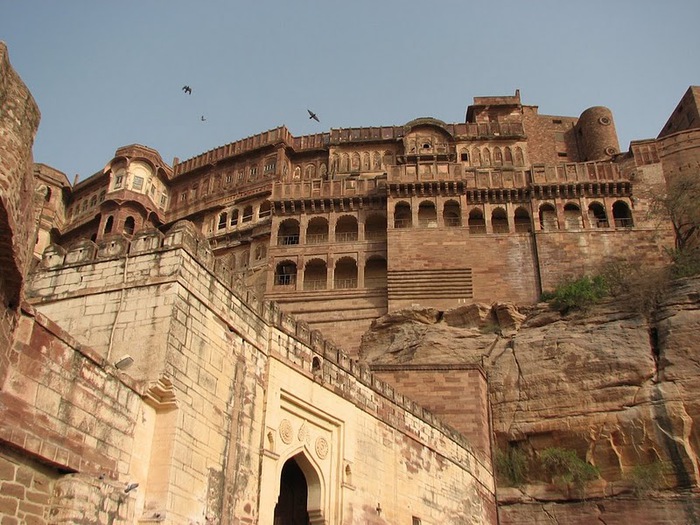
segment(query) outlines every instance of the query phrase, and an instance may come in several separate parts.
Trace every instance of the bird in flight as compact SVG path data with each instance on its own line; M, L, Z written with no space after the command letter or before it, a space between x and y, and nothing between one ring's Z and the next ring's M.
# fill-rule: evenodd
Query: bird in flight
M187 94L191 94L192 92L192 90L190 86L186 85L182 87L182 90Z
M202 114L201 119L201 121L206 121L206 119Z
M309 114L309 119L313 119L317 121L317 122L321 122L320 121L316 114L310 110L308 108L307 111Z

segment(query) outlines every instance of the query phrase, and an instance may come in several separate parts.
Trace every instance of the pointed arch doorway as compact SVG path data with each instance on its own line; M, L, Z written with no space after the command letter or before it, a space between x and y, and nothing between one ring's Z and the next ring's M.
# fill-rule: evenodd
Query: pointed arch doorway
M280 491L274 514L274 525L309 525L309 520L307 508L308 490L308 486L303 472L297 463L294 458L290 458L284 465L282 470L280 482Z
M325 523L321 509L321 500L320 480L316 471L305 455L301 453L285 461L280 476L279 494L274 512L274 525L313 525Z

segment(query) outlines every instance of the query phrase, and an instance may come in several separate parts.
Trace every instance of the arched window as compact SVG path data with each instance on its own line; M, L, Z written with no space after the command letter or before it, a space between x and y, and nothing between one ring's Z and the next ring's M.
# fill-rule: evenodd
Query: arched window
M412 223L412 216L410 204L406 202L400 202L395 205L394 216L394 228L406 228L411 227Z
M507 146L507 147L504 148L504 163L507 165L512 165L513 163L513 157L511 148Z
M45 197L44 195L45 202L50 202L52 194L52 189L47 187L46 190Z
M264 244L260 244L256 247L255 252L255 259L256 261L260 261L264 259L266 254L266 248Z
M232 210L231 211L230 222L230 226L234 226L238 224L239 218L239 211L238 209L234 209Z
M243 223L252 221L253 215L253 210L252 206L249 205L244 208L243 212L242 221Z
M228 217L226 212L224 212L219 215L217 229L222 230L220 229L225 229L227 225L227 219Z
M490 148L484 148L483 151L483 163L486 167L491 165L491 153L489 149Z
M358 240L358 226L357 217L346 215L341 217L340 217L336 223L335 230L335 242L352 242Z
M104 234L108 234L112 232L114 219L113 216L109 216L106 221L104 229Z
M613 205L612 209L615 226L617 228L629 228L633 227L633 221L631 211L627 203L623 201L616 201Z
M601 203L597 202L593 202L589 204L588 211L589 220L593 228L608 228L609 226L608 220L606 214L605 209Z
M529 212L523 207L518 207L515 211L514 217L514 221L515 231L521 233L531 232L531 221Z
M356 172L360 170L360 157L359 153L355 152L352 154L351 161L351 170L352 172Z
M367 261L365 265L365 271L364 284L365 288L385 288L387 285L387 260L380 256L371 256Z
M544 204L540 206L539 214L540 226L541 230L549 231L558 229L558 223L555 209L553 205L549 204Z
M575 230L582 229L583 226L582 221L581 211L578 205L574 203L567 203L564 207L564 212L565 228L568 230Z
M480 166L482 163L482 158L480 150L478 148L474 148L472 149L471 164L474 166Z
M449 200L445 202L443 210L443 217L444 225L448 227L457 227L461 226L461 210L459 202L453 200Z
M249 267L250 255L249 251L245 250L242 254L239 261L240 266L243 270Z
M315 165L311 164L310 164L305 167L304 174L304 179L309 180L315 178L316 174L316 169Z
M515 149L515 165L518 166L524 166L524 155L522 149L523 148L517 147Z
M124 224L123 233L128 234L126 235L131 235L134 233L135 227L135 220L132 216L128 216L125 221Z
M299 222L295 219L286 219L280 224L278 232L278 245L282 246L289 245L299 245L299 237L300 229Z
M303 289L306 291L323 290L327 288L327 266L326 262L320 259L312 259L305 264L304 271Z
M494 150L493 158L494 164L495 165L499 166L503 164L503 160L502 153L499 147L495 147Z
M494 233L508 233L509 231L508 221L506 212L503 208L499 207L492 211L491 219L492 229Z
M470 234L477 234L486 233L485 221L484 218L483 213L479 208L475 208L469 211L468 225Z
M285 260L277 264L274 276L274 284L277 286L294 286L296 283L296 278L297 268L295 263L289 260Z
M323 217L314 217L308 223L306 235L306 244L319 244L328 242L329 225L327 219Z
M365 220L365 240L371 241L376 240L386 240L387 222L385 215L375 213L368 216Z
M336 262L334 274L334 289L351 289L357 287L357 264L355 260L349 257L343 257Z
M419 204L418 215L418 219L420 227L433 228L437 227L437 215L436 208L434 203L429 201L424 201Z
M258 218L261 219L265 217L267 217L271 215L271 205L270 201L267 201L267 200L262 203L261 204L258 213Z
M467 149L466 148L462 150L460 156L460 161L468 163L469 161L469 154Z

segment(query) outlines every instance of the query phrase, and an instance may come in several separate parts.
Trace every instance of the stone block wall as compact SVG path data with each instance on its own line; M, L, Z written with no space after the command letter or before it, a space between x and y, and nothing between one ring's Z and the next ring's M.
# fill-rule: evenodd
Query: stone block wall
M230 271L217 274L209 251L197 243L197 235L185 227L166 234L161 247L133 255L100 259L100 251L76 247L84 255L63 255L57 250L48 250L46 268L35 275L28 289L37 308L46 309L87 340L101 342L94 352L94 360L108 367L105 359L110 345L90 329L90 321L106 314L98 307L100 296L106 303L122 301L108 316L115 325L110 363L124 349L135 361L128 371L143 394L141 425L130 424L135 449L128 456L111 448L104 449L123 459L115 463L123 476L132 475L144 480L133 512L145 519L163 515L174 524L204 518L226 520L233 516L252 521L275 505L266 488L278 486L278 477L272 484L261 482L259 471L265 452L259 444L271 441L266 430L279 424L270 418L280 400L272 391L270 354L275 356L277 375L296 393L301 383L308 383L315 392L301 398L312 406L322 397L340 408L328 412L344 426L343 442L356 442L352 463L367 470L355 479L363 483L345 501L357 513L378 485L371 473L373 462L366 452L370 445L380 450L385 436L393 442L391 454L382 453L386 474L380 484L393 484L395 493L410 492L414 508L424 499L420 494L440 494L431 508L421 507L423 515L455 522L463 511L478 517L476 523L488 523L495 504L490 463L474 452L466 440L430 413L382 381L306 325L280 310L275 303L260 302L237 284ZM158 338L149 337L148 320L161 316L151 298L157 295L168 305L162 316L170 318ZM385 500L387 515L403 516L406 501L394 496ZM339 484L344 465L341 461L331 473ZM129 346L117 347L118 331ZM435 475L435 468L445 470L444 479ZM402 466L398 473L392 469L397 460ZM462 508L467 490L468 508ZM93 426L106 432L97 420ZM125 314L133 311L136 319Z
M491 435L487 379L482 370L475 366L440 365L432 366L409 365L403 366L386 366L376 365L371 368L375 375L416 401L432 412L439 415L443 421L465 436L469 442L485 461L491 463Z
M281 294L272 296L273 300L298 320L308 322L312 329L319 330L329 339L344 343L343 348L350 356L357 357L361 334L367 331L374 320L387 313L386 288L368 291L362 290L330 290L326 293L305 293L301 292L285 296Z
M105 501L114 495L123 496L125 506L131 497L121 493L123 486L117 480L133 474L131 460L141 404L139 395L126 377L120 377L91 350L81 345L56 325L27 305L23 307L9 358L10 364L0 388L0 480L2 488L3 501L1 515L5 523L76 523L61 510L73 508L72 496L56 489L67 473L79 472L93 483L111 487L81 504L87 515L98 515L100 509L107 509ZM115 519L114 523L126 523L121 519ZM79 521L83 523L99 523L99 521Z
M33 207L34 189L32 147L40 116L38 108L28 89L11 66L6 45L0 41L0 247L0 266L2 279L6 282L4 289L8 300L15 306L19 305L22 277L29 267L35 238L35 223L26 217L34 217Z
M543 290L551 290L564 281L580 277L582 275L596 273L606 261L630 254L630 247L634 247L634 262L639 262L645 267L653 267L661 265L667 258L663 246L672 247L674 243L667 230L647 229L649 230L620 230L605 232L590 232L586 231L570 232L561 231L551 232L541 232L536 235L538 255L540 263L540 273Z
M388 248L389 312L416 304L428 305L441 309L453 308L465 303L504 301L530 303L536 300L536 266L530 234L490 234L470 235L467 228L414 228L389 230ZM471 274L471 288L456 289L452 287L447 287L441 297L433 296L433 290L444 282L450 270L468 270ZM426 275L425 285L418 295L409 292L411 283ZM392 279L395 275L401 277L402 283L395 282L392 290Z
M21 523L37 525L47 523L50 516L50 502L56 480L59 476L58 471L37 462L10 449L0 445L0 523L17 525Z

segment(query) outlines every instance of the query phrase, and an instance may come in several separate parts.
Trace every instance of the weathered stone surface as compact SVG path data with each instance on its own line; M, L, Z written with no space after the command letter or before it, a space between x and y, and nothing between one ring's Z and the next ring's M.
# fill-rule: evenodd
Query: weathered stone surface
M698 462L700 403L698 339L700 328L700 278L678 282L650 320L612 301L583 314L564 316L541 305L520 311L515 305L495 304L487 312L483 305L465 306L443 314L440 322L424 322L409 313L400 324L401 312L392 313L392 322L378 321L364 337L360 355L372 365L482 364L488 378L493 430L498 447L516 446L531 457L549 446L572 449L600 470L600 479L586 487L585 497L602 499L609 508L605 516L605 523L700 523L696 499L685 491L697 489L700 480ZM584 523L596 522L596 504L571 504L571 513L560 503L583 496L575 490L542 484L498 494L502 510L501 523L555 523ZM657 496L643 501L632 500L634 467L661 461L664 473ZM613 514L649 505L649 520L627 521ZM677 509L680 515L659 510L666 504ZM546 501L559 502L554 511ZM606 503L613 497L628 500ZM691 513L696 522L681 513Z

